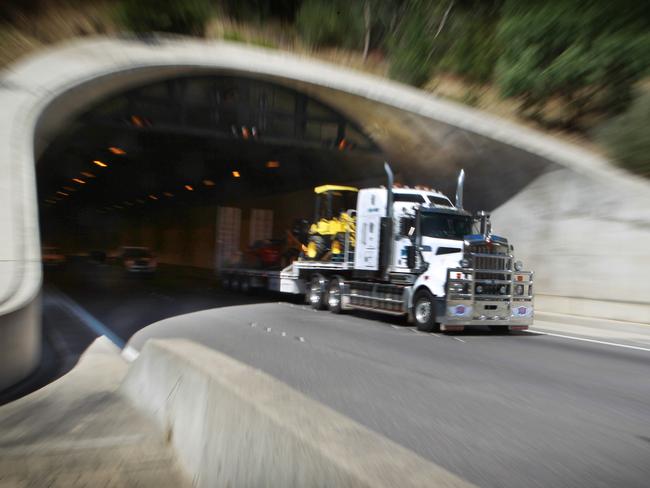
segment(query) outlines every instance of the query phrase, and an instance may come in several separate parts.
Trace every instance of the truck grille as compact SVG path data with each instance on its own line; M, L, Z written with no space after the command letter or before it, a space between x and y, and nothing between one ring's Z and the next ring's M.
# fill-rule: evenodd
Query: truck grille
M512 257L509 253L508 245L493 243L481 243L471 245L467 248L468 256L474 269L474 294L477 299L489 299L500 298L507 299L511 295L512 263Z

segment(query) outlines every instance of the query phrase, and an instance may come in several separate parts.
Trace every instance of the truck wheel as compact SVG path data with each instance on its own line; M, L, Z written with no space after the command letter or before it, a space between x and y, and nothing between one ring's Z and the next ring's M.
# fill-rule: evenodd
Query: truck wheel
M326 241L322 236L318 235L313 235L309 237L309 239L305 256L310 260L317 260L322 257L326 250Z
M414 298L413 313L417 329L424 332L436 332L440 330L440 326L435 320L435 300L431 293L426 290L422 290L417 292Z
M330 281L328 290L328 294L327 301L329 311L333 313L338 314L342 313L342 294L343 282L339 278L335 278Z
M326 303L326 287L327 283L324 277L320 275L316 275L312 277L310 282L309 295L309 302L312 308L316 310L324 310Z

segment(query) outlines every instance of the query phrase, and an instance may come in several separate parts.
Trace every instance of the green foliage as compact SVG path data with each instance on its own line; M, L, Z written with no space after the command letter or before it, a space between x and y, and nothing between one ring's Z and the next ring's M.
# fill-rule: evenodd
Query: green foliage
M364 29L364 23L361 2L347 2L343 0L305 0L297 14L296 21L296 26L300 35L310 46L339 46L353 48L361 48Z
M423 85L430 77L434 65L433 50L433 29L430 19L430 10L427 6L427 2L420 0L410 0L406 5L401 15L401 19L394 32L388 40L388 47L390 63L389 75L399 81L417 86Z
M621 165L633 171L650 177L650 92L646 92L633 101L629 109L625 112L605 123L596 133L596 138L607 147L611 155Z
M505 96L522 98L524 113L546 124L570 128L584 129L601 117L619 112L630 102L632 86L648 72L650 49L650 22L648 16L643 16L643 4L624 0L619 2L567 0L560 2L543 2L523 3L516 0L507 0L498 29L498 38L503 50L496 69L496 80Z
M158 32L166 32L182 34L203 35L206 23L212 12L212 5L210 0L122 0L117 7L117 21L130 30L137 33Z

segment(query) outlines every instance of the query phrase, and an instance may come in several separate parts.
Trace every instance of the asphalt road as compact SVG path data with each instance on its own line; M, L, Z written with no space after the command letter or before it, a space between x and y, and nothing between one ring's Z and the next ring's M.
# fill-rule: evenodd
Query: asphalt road
M250 298L219 292L209 277L180 276L177 269L164 270L154 279L128 279L116 268L77 267L48 280L123 339L155 320L206 308L221 308L166 321L138 332L129 343L138 349L147 337L186 337L219 350L260 369L475 484L492 487L647 487L650 483L650 352L525 333L498 335L482 332L447 335L418 333L400 322L371 314L338 316L325 312L315 312L298 303L279 302L277 297ZM58 312L68 316L68 329L75 320L74 314ZM52 314L58 305L55 297L48 306ZM78 330L88 327L77 318Z

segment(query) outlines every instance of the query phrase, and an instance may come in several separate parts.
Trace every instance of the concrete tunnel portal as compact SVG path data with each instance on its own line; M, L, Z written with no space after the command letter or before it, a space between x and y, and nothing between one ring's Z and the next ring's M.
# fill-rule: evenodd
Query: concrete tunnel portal
M533 180L548 163L535 161L517 169L513 160L500 162L498 171L494 167L495 148L486 140L456 129L402 115L386 106L330 90L255 77L196 68L176 76L146 81L116 92L111 91L86 106L73 118L41 140L45 147L37 163L38 198L42 243L76 253L97 249L113 251L124 245L147 245L166 263L210 267L228 259L217 247L217 207L235 207L244 239L233 244L240 253L256 240L284 236L295 218L312 219L313 186L330 183L370 186L384 183L382 161L389 160L397 173L397 182L408 185L427 184L453 195L456 171L464 167L469 173L466 205L472 210L496 208L521 187ZM505 178L497 193L479 183L501 171ZM436 135L435 146L421 139ZM74 97L79 88L65 96Z
M233 44L160 39L155 42L103 38L75 42L41 53L14 66L1 77L0 101L5 109L0 116L0 186L0 225L7 238L0 243L0 336L5 346L0 355L0 389L26 376L38 362L40 337L41 245L56 245L74 251L131 244L150 245L163 261L207 267L214 266L216 213L219 206L242 208L245 216L253 209L274 210L272 234L280 238L293 217L312 217L313 186L324 183L348 183L360 186L383 184L382 161L390 160L399 182L408 185L425 184L453 196L458 170L466 169L465 206L470 210L495 210L495 230L511 238L524 261L537 271L536 290L548 309L642 320L648 315L649 285L637 274L630 274L639 263L628 259L629 255L648 261L640 243L647 242L647 214L647 185L633 181L595 154L497 118L390 81L305 58ZM589 253L608 258L574 273L575 257L582 252L585 224L594 234ZM617 257L610 255L613 245L622 250ZM593 194L608 194L610 199L593 199ZM622 234L630 237L622 243L615 236ZM607 278L610 289L597 285ZM618 207L610 205L616 194ZM196 234L186 240L188 229Z

